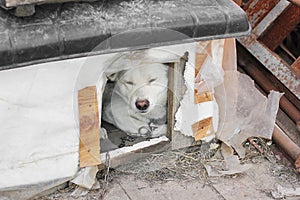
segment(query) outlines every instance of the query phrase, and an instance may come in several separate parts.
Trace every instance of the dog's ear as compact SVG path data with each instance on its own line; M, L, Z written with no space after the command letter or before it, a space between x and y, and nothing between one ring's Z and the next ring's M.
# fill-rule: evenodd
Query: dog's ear
M125 70L121 70L123 71L114 72L116 73L106 74L106 75L108 79L108 80L113 81L117 81L122 77L125 72Z
M116 81L118 76L118 73L114 73L112 74L108 74L107 76L108 80L112 81Z

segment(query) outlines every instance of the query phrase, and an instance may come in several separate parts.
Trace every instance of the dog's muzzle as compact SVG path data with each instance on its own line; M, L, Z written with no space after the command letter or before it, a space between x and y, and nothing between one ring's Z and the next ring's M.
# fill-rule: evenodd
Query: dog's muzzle
M136 108L141 111L146 111L149 107L150 103L147 99L143 99L141 100L137 100L135 103Z

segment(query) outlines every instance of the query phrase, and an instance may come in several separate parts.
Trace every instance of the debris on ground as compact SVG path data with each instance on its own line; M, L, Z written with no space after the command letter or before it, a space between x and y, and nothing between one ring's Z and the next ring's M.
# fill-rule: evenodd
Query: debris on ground
M300 187L296 188L287 188L283 187L280 185L278 185L275 191L271 191L273 192L271 193L274 198L277 199L289 197L300 197Z
M220 183L232 180L238 180L246 175L253 176L254 179L260 176L260 172L267 177L268 180L255 180L263 182L261 184L265 184L264 182L268 182L268 186L269 190L261 188L261 193L266 193L268 197L276 198L280 198L297 195L300 186L299 177L295 170L284 165L272 151L273 145L267 140L254 137L253 139L256 145L254 146L249 141L245 142L244 146L246 150L246 157L240 160L241 165L251 165L255 164L256 168L251 168L246 172L229 175L224 175L223 178L219 177L209 177L205 165L211 162L224 162L220 152L221 146L218 141L214 140L212 142L179 150L168 151L160 153L156 153L149 156L136 162L131 163L112 169L107 168L97 173L97 179L99 183L100 189L92 190L85 196L72 197L71 195L76 189L75 184L71 184L66 188L44 197L39 198L36 200L78 199L76 200L91 199L101 199L106 196L109 200L110 190L114 184L118 183L118 180L125 176L134 176L134 180L140 180L146 183L147 187L154 187L160 184L165 184L169 182L183 182L187 183L196 181L200 183L212 185L216 183ZM288 187L278 187L279 184ZM257 149L256 144L260 147L260 150Z

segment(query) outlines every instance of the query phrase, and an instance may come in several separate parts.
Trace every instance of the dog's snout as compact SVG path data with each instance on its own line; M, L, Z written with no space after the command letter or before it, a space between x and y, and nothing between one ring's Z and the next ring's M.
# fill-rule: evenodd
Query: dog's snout
M141 100L137 100L135 103L137 109L143 111L148 109L150 103L147 99L143 99Z

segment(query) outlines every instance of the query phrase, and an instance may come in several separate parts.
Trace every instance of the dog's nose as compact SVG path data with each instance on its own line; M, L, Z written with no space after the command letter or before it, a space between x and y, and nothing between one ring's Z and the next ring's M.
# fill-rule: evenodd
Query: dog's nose
M144 111L145 110L149 107L150 102L146 99L141 99L143 100L137 100L135 103L137 109L140 110Z

